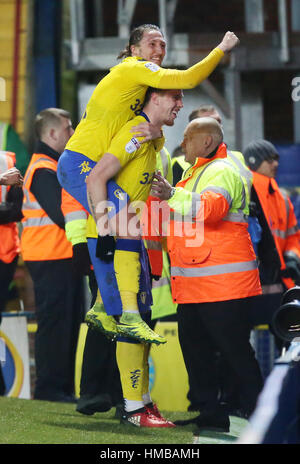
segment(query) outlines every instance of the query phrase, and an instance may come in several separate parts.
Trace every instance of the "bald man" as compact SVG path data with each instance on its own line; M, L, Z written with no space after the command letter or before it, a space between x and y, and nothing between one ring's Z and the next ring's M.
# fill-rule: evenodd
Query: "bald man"
M197 403L200 415L189 421L177 421L176 425L185 425L191 422L196 423L199 430L216 429L228 433L230 426L229 415L224 405L220 405L215 358L215 352L219 351L231 366L241 385L241 402L248 417L255 408L257 397L262 387L262 377L249 340L251 327L248 322L247 314L254 297L261 293L261 289L255 254L247 227L247 220L249 209L244 183L238 169L227 158L227 149L223 139L222 127L214 118L204 117L191 121L185 130L182 145L186 160L192 164L176 187L173 187L157 173L153 182L153 194L166 201L171 209L171 217L168 238L168 247L171 263L171 282L173 299L178 305L178 324L179 338L189 379L199 385Z

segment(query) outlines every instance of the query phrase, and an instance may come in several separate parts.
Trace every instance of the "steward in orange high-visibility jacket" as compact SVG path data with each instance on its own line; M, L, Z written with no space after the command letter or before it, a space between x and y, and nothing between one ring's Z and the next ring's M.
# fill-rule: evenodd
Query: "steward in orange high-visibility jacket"
M225 144L221 144L215 156L211 159L199 158L194 166L187 170L181 182L177 183L176 192L169 202L169 207L174 208L173 219L170 225L170 235L168 239L168 249L171 260L171 282L174 301L178 303L187 303L221 301L248 297L260 294L261 290L256 259L247 228L247 219L249 212L243 181L239 173L227 159L227 152ZM199 228L203 241L200 245L185 246L190 237L182 236L176 236L176 217L179 213L185 215L189 212L194 231L198 222L204 225ZM186 228L191 232L187 222Z
M244 150L245 161L253 174L253 185L251 195L251 200L254 207L254 215L261 229L256 246L257 254L259 261L259 269L263 295L258 300L251 314L254 325L265 324L271 324L273 315L279 306L284 291L300 283L300 234L293 206L285 191L280 189L275 179L279 162L279 155L275 146L267 140L257 140L250 143ZM249 228L252 238L255 234L249 222ZM277 344L281 342L277 338Z
M21 186L23 180L20 173L15 167L15 153L0 150L0 201L1 205L0 210L0 325L2 318L2 312L6 310L6 305L10 295L9 290L15 274L20 250L19 236L17 224L22 218L21 208L23 195ZM0 397L6 393L6 387L0 363ZM8 179L9 174L8 171L12 172L14 167L17 171L13 178ZM1 123L0 125L0 136L1 134Z
M20 245L19 234L17 225L17 221L21 219L22 215L19 207L14 206L17 217L9 222L3 221L1 217L0 228L0 260L6 263L11 263L20 252ZM1 174L15 166L16 159L14 152L0 151L0 172ZM0 202L3 206L7 201L12 204L14 202L9 197L9 193L12 187L8 185L0 185ZM17 190L21 193L21 188Z
M50 157L44 154L33 154L25 175L23 188L24 196L22 212L24 217L22 221L23 229L21 239L21 250L24 261L42 261L72 258L72 245L67 239L64 229L55 224L38 202L30 189L33 177L35 173L38 169L47 169L57 172L57 161Z
M261 288L256 257L248 230L249 197L246 193L245 182L237 166L227 158L227 149L223 141L223 132L219 123L213 118L205 117L191 121L185 131L182 145L186 158L192 165L184 174L182 180L174 187L156 173L152 186L153 194L166 201L171 210L170 229L168 237L168 250L171 262L171 283L174 302L178 303L177 315L179 339L189 379L193 385L197 385L199 396L196 401L201 413L194 421L199 428L215 427L228 433L230 424L228 413L219 402L219 393L215 360L216 351L218 351L239 379L241 408L247 416L254 410L257 398L262 386L262 377L250 343L250 333L251 329L248 319L248 313L255 301L255 296L261 294Z
M280 189L275 179L253 172L253 186L260 202L264 215L268 220L280 261L280 268L282 277L286 287L290 288L300 283L300 266L299 269L298 280L296 274L290 273L286 263L291 258L300 265L300 233L293 206L288 196L284 191Z
M35 353L36 379L33 398L47 401L74 402L75 358L80 325L84 318L84 293L82 275L75 273L72 261L72 245L67 238L65 231L65 222L62 210L62 189L57 178L57 164L67 142L73 131L69 113L60 108L49 108L41 111L36 117L34 127L37 138L36 147L24 176L23 227L21 238L21 251L23 259L33 281L37 324L37 330L35 336Z

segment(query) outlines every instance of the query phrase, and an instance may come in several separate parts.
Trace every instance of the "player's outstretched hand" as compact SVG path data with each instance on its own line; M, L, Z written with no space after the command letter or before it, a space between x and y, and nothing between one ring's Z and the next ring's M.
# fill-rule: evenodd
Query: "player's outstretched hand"
M238 38L233 32L229 31L227 31L223 38L221 43L217 46L225 53L226 53L230 52L234 47L236 47L239 43L240 42Z

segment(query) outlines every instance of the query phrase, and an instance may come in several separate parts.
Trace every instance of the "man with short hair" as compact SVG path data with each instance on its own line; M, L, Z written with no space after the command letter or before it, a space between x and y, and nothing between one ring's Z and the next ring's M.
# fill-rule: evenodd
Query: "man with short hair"
M194 421L200 430L213 428L229 432L229 413L219 404L217 374L214 361L216 350L219 350L239 378L241 385L241 402L249 415L254 409L257 397L262 387L262 377L250 343L250 328L247 318L247 312L253 301L253 297L261 293L256 258L247 229L247 217L249 213L249 204L245 199L245 189L243 180L239 172L227 158L227 149L223 141L223 132L221 126L215 119L206 117L192 120L186 128L182 145L186 155L186 160L192 164L175 188L157 173L152 184L153 194L166 201L171 209L170 233L168 237L168 247L171 263L171 279L173 300L178 303L178 326L180 343L189 377L199 384L202 396L199 406L200 414Z
M35 337L35 351L36 381L34 399L69 402L75 401L74 392L75 355L80 324L83 319L83 292L82 279L75 276L72 266L72 246L66 237L64 216L61 209L62 191L56 175L58 160L73 131L70 115L67 111L57 108L49 108L42 111L36 116L35 127L37 142L35 152L32 156L24 177L24 197L22 210L24 217L22 221L21 250L23 259L33 280L36 306L37 330Z
M23 178L19 170L15 167L16 158L15 153L7 151L0 151L0 326L1 324L2 314L5 310L6 304L9 298L9 289L14 277L20 251L19 235L17 223L21 220L22 216L21 210L23 195L22 190ZM0 362L0 396L5 394L6 388Z
M230 415L242 415L245 413L240 409L239 402L238 387L236 377L232 372L229 365L222 358L222 357L218 351L216 354L216 364L219 368L220 374L219 373L218 385L220 385L220 403L226 403ZM227 158L238 170L243 180L245 189L246 201L250 202L252 183L252 174L246 165L242 152L230 150L227 146ZM189 114L189 120L190 122L197 118L201 118L210 117L214 119L222 126L222 118L220 112L214 105L208 104L203 104ZM189 386L190 388L187 396L191 403L189 407L190 410L197 410L197 404L201 397L201 393L197 384L193 384L192 379L190 379ZM256 225L253 221L251 229Z
M244 153L245 160L253 175L252 201L256 207L258 221L261 227L261 236L257 244L257 252L260 264L259 268L263 294L259 297L251 313L253 320L253 324L271 324L273 314L279 307L283 292L290 288L300 284L300 233L292 204L286 192L279 187L275 179L279 163L279 154L275 146L268 140L259 139L252 142L245 148Z
M222 120L220 115L217 109L212 105L207 104L209 105L202 104L204 105L201 105L196 109L191 112L189 116L189 122L190 122L195 119L201 117L211 117L218 121L221 125L222 121Z

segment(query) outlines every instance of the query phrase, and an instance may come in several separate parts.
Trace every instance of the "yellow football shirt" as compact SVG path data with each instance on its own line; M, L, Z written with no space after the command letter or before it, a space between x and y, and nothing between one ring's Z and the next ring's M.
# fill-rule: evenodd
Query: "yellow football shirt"
M188 89L193 88L205 79L215 68L225 54L219 48L215 48L205 59L186 70L164 69L153 63L137 57L127 57L120 63L112 68L108 74L99 83L95 89L87 105L86 110L74 133L65 148L80 153L97 162L104 153L108 151L111 141L124 124L140 112L148 86L164 89Z
M128 122L118 133L113 139L107 150L119 159L122 168L113 180L130 196L130 202L137 201L147 202L146 201L150 192L152 180L156 169L156 153L153 141L140 145L137 139L132 138L131 127L145 121L145 119L142 115L136 117ZM87 237L97 237L96 225L92 216L90 214L87 224Z

